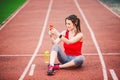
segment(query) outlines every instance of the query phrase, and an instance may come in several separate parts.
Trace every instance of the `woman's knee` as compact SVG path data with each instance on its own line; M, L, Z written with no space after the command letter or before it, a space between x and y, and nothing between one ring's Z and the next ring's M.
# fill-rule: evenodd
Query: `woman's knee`
M75 58L74 61L75 65L77 66L81 66L83 63L85 59L84 56L79 56Z
M59 45L56 44L52 46L52 51L54 51L58 52L59 48Z

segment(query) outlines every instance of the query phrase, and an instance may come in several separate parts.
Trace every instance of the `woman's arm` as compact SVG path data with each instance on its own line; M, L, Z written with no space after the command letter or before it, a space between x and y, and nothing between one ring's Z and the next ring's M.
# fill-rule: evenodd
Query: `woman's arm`
M83 34L82 33L78 33L77 35L70 39L68 39L64 37L66 32L66 30L61 33L59 33L55 28L49 32L51 32L51 34L53 34L51 38L53 44L57 44L61 42L59 41L62 41L66 43L66 44L70 44L74 43L78 41L81 41L83 37ZM62 37L60 39L59 36L62 35ZM56 38L54 37L53 36L53 35L57 37Z
M49 31L50 38L53 44L58 44L62 41L61 40L59 37L60 34L65 35L65 32L67 31L64 31L60 33L55 29L51 31Z
M77 42L77 41L81 41L83 37L83 34L82 33L78 33L76 36L70 39L68 39L63 36L60 38L61 40L67 44L71 44Z
M56 38L57 39L52 38L51 37L52 44L59 44L61 40L62 39Z

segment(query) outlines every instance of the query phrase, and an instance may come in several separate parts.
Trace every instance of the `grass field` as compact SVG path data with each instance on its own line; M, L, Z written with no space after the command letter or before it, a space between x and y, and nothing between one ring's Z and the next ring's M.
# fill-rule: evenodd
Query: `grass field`
M0 0L0 25L2 25L5 20L13 13L27 0Z
M120 0L99 0L101 1L111 8L113 11L120 15Z
M8 17L18 9L26 0L0 0L0 24L1 26L4 22L5 21L6 21ZM99 0L101 1L107 5L114 11L118 14L120 15L120 0Z

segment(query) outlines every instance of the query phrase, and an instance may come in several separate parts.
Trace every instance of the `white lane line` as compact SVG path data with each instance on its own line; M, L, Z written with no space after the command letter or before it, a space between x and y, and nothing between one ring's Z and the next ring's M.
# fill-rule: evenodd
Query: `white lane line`
M16 11L7 18L3 23L4 24L0 26L0 30L1 30L14 18L24 7L28 4L29 0L28 0L22 5L24 6L22 6L18 9L16 10L18 11Z
M89 29L91 36L96 48L99 56L102 67L103 74L104 80L108 80L107 72L105 63L101 52L100 47L99 47L96 39L92 29L87 20L81 8L80 7L80 6L77 1L78 0L74 0L75 3L79 11L82 16L84 21L85 21L86 24L88 29Z
M30 69L29 76L33 76L35 68L36 65L34 64L32 64Z
M29 54L25 53L27 54L12 54L8 55L10 54L6 55L8 54L4 55L0 55L0 57L30 57L34 54ZM104 56L120 56L120 53L103 53ZM99 54L95 53L83 53L84 56L97 56ZM44 56L44 54L40 53L42 54L38 54L35 56Z
M43 27L42 32L39 39L39 42L36 49L35 50L35 51L30 60L24 71L20 77L19 80L23 80L30 67L38 52L40 47L41 47L44 35L46 28L49 16L51 9L53 1L54 0L50 0L49 7L48 5L48 10L46 16Z
M118 78L114 70L112 69L109 70L111 75L113 79L114 80L118 80Z
M110 8L102 2L100 0L96 0L107 9L113 14L117 16L119 19L120 17L120 15L119 15L116 13Z

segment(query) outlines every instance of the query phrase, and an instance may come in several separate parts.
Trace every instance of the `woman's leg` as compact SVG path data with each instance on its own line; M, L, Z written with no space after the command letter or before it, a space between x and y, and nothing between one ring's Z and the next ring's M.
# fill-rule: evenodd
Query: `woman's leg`
M68 62L63 64L59 65L60 68L67 68L76 66L74 62L74 60L72 60Z
M57 56L57 52L55 51L51 51L50 58L50 65L53 66L54 66L55 61Z
M64 64L58 66L61 68L66 68L73 67L77 67L82 65L84 60L84 56L79 56L75 57L69 57L71 60L68 62Z
M58 60L63 64L59 65L60 68L65 68L71 67L75 66L73 67L81 66L84 60L84 56L76 56L78 57L72 56L66 56L66 55L61 49L58 45L54 45L52 48L52 50L50 56L50 65L54 66L55 61L58 56Z
M58 56L59 56L60 62L65 63L64 60L64 59L68 59L66 58L67 56L65 54L58 45L53 45L52 50L50 54L50 65L48 67L48 72L47 70L48 75L53 75L54 73L54 68L55 70L54 66L55 68L54 64L57 57ZM59 69L59 66L58 67Z
M67 62L68 61L67 58L66 54L65 54L61 48L57 45L53 45L52 50L50 54L50 65L54 66L55 61L58 56L58 60L61 62L59 63L63 63L62 64Z

